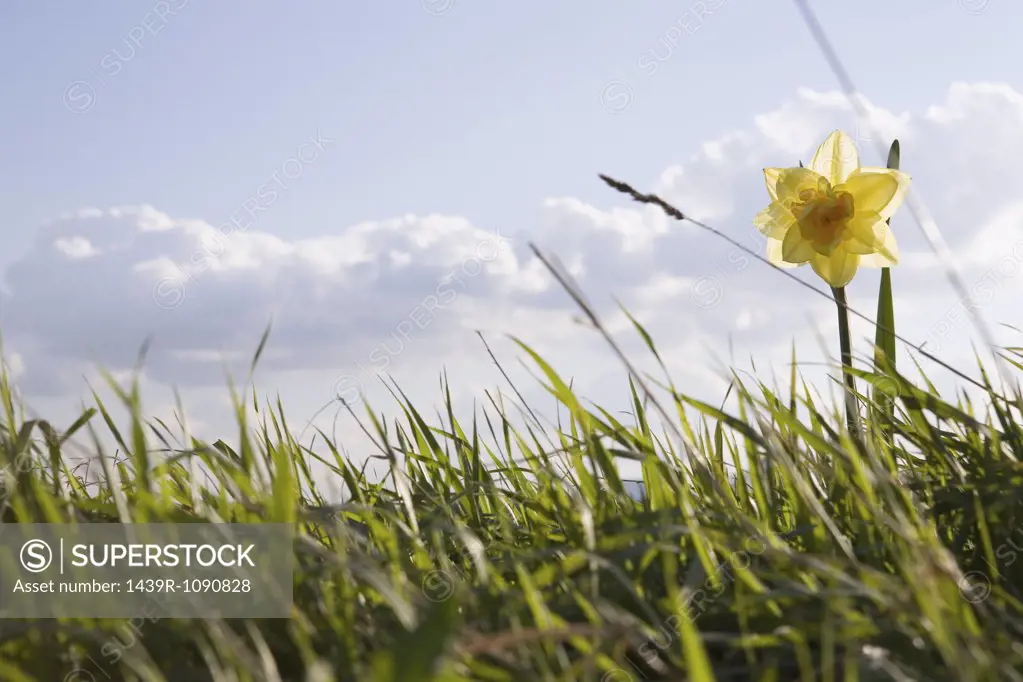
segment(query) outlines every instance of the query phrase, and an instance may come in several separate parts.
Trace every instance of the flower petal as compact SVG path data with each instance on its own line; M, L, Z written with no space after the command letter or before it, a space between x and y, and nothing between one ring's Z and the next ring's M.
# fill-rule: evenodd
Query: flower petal
M817 253L814 247L813 243L803 237L799 228L788 230L782 241L782 257L786 262L796 264L804 264L813 258Z
M807 168L795 167L780 170L775 187L778 201L786 205L799 200L801 192L818 188L824 178L816 172Z
M843 246L851 253L863 255L876 253L884 249L884 231L888 227L876 211L870 212L862 212L857 210L855 215L846 226L843 236Z
M875 232L880 231L880 235L882 244L882 248L872 254L861 257L860 264L865 267L877 268L882 267L890 267L899 263L899 249L893 233L890 228L886 223L882 222L879 227L875 226Z
M795 216L780 202L775 201L755 216L753 222L760 233L767 237L775 239L783 239L788 229L796 224Z
M878 167L864 167L859 169L859 173L867 175L887 175L891 177L898 183L898 187L892 194L885 205L876 209L884 219L889 219L902 204L911 182L910 176L905 173L898 170Z
M876 211L885 219L889 219L901 205L910 184L910 177L898 170L884 168L866 167L853 172L836 191L848 191L853 195L856 210Z
M776 188L778 181L780 175L784 169L780 168L763 168L767 189L772 201L777 201L778 199Z
M839 248L830 256L816 255L810 262L813 270L833 288L845 287L855 276L861 257L855 254L849 253L845 248Z
M851 239L843 242L842 246L850 253L862 256L867 256L877 253L876 248L872 245L867 245L860 241Z
M891 202L899 188L899 179L890 173L866 172L858 170L852 173L843 184L835 188L835 192L846 191L852 195L856 214L863 212L877 213Z
M782 256L782 241L778 239L768 238L766 248L766 256L769 262L776 266L787 269L798 267L798 264L789 263L784 260Z
M817 150L811 162L810 167L819 174L826 178L833 186L843 183L853 171L859 168L859 158L854 142L849 136L840 130L836 130L830 134Z

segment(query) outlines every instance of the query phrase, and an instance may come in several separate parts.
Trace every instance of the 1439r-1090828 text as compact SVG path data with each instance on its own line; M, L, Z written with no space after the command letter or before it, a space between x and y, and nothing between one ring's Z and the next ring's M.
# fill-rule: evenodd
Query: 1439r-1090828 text
M158 578L160 579L142 579L127 581L125 591L131 593L135 592L146 593L160 592L169 593L248 593L251 589L251 581L247 579L232 579L210 578L179 580Z

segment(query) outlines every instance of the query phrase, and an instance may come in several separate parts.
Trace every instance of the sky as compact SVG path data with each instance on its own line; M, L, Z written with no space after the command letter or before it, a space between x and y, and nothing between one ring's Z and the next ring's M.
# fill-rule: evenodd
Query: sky
M787 378L792 344L798 347L801 368L828 393L825 362L834 355L835 315L830 304L723 242L626 200L599 181L601 172L653 191L758 251L763 249L750 220L768 201L761 168L806 162L831 129L852 134L866 166L882 164L876 148L899 137L914 196L926 204L954 255L971 301L1005 343L1014 343L1023 229L1023 86L1016 26L1023 25L1023 5L1002 0L866 0L856 3L812 3L871 115L858 120L791 0L470 3L463 0L413 0L401 3L210 3L197 0L81 3L11 1L0 5L0 206L0 322L6 359L28 404L59 424L71 422L93 386L103 396L97 366L126 378L145 339L153 338L141 378L147 412L168 419L179 389L193 433L213 439L233 430L225 371L241 380L268 322L274 327L254 380L261 397L280 396L297 431L310 421L349 438L354 426L334 419L340 397L399 415L379 377L390 376L427 412L442 401L438 378L446 371L456 404L469 416L490 390L511 393L475 331L479 330L530 401L554 409L511 335L537 350L588 398L615 411L628 408L625 374L602 340L574 319L579 311L529 249L532 243L554 255L575 278L622 346L648 367L650 358L614 301L618 300L651 331L679 389L716 402L725 395L724 367ZM904 209L892 222L903 257L894 273L898 331L961 368L971 370L977 333L912 215ZM879 274L865 269L849 288L851 305L873 314ZM869 353L870 326L856 323L853 331L860 355ZM957 389L956 379L930 364L934 380ZM815 285L813 273L803 267L794 274ZM368 454L361 443L350 448L353 459Z

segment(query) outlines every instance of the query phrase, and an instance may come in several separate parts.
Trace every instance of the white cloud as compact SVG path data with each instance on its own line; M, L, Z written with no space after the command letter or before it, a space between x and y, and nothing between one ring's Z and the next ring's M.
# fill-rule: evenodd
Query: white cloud
M17 380L24 372L24 362L21 355L15 352L9 354L2 360L4 368L12 380Z
M491 385L500 379L471 331L478 329L519 336L602 395L618 395L623 384L614 361L593 334L573 322L574 306L526 247L531 239L558 256L617 332L632 336L630 350L642 346L607 294L614 293L652 333L669 364L686 378L679 386L696 393L721 391L709 358L787 362L793 337L801 341L800 358L819 360L816 329L830 342L835 313L828 303L745 254L692 226L671 221L655 208L636 205L609 190L599 207L569 196L542 201L545 219L533 231L512 235L456 216L410 215L352 225L332 235L298 240L256 231L223 232L201 220L170 217L150 206L85 209L38 228L34 247L5 273L4 336L24 367L23 384L29 395L78 393L85 365L93 360L113 369L130 368L145 337L156 339L146 365L151 382L222 387L224 365L240 374L271 316L275 329L262 364L264 387L286 373L306 377L321 373L318 397L327 398L334 378L350 372L369 385L376 370L405 374L433 395L441 365L462 369L463 388ZM990 318L1012 322L1020 283L1014 272L993 281L989 270L1005 260L1023 237L1023 207L1014 198L1023 180L1023 95L1004 85L955 83L941 101L920 112L890 112L866 101L872 123L885 138L901 138L904 164L975 289L988 278L976 301ZM858 123L842 95L801 90L781 107L753 118L748 128L721 135L662 172L656 189L685 212L707 221L759 253L764 245L749 221L768 201L760 169L809 159L815 146L835 127L857 132L864 164L881 164L868 128ZM893 221L905 262L895 273L899 330L909 338L944 347L969 363L967 327L948 315L956 300L907 210ZM850 287L853 304L873 316L877 271L865 271ZM869 325L856 323L858 339L873 335ZM808 269L790 271L820 288Z
M76 259L88 258L99 253L92 245L89 240L81 237L73 237L69 238L61 238L54 241L54 247L59 251L69 258Z

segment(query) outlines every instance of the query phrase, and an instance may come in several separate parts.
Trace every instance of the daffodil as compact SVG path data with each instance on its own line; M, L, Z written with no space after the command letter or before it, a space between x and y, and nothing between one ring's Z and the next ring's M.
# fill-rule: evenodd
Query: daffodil
M897 170L878 167L861 167L855 146L848 134L835 130L818 148L808 168L765 168L764 172L771 204L756 216L753 223L767 239L767 258L780 267L793 267L809 263L815 272L834 288L842 288L851 281L859 267L887 267L898 263L898 247L887 222L902 203L910 182L909 176Z

